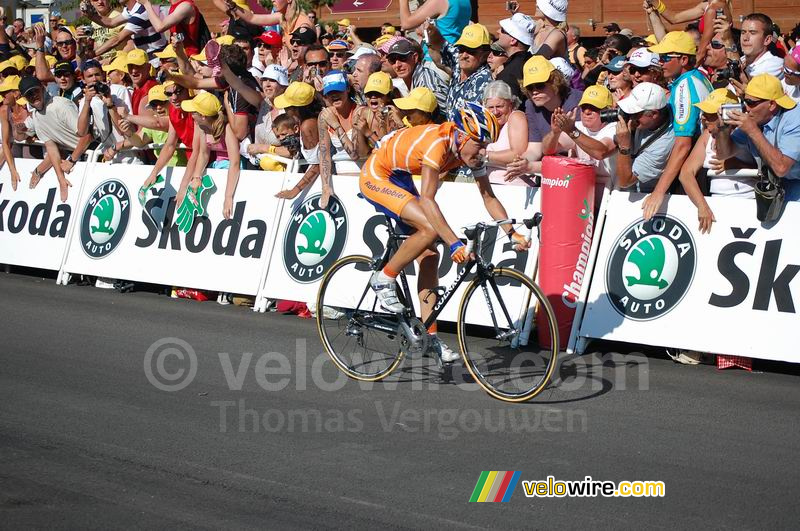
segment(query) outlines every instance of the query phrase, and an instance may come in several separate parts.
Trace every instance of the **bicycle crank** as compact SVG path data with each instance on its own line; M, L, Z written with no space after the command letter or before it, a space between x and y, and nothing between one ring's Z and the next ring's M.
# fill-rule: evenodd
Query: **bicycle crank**
M398 331L400 335L402 347L407 350L409 354L418 354L427 352L430 341L427 330L421 321L415 317L408 318L404 317L400 322L398 326Z

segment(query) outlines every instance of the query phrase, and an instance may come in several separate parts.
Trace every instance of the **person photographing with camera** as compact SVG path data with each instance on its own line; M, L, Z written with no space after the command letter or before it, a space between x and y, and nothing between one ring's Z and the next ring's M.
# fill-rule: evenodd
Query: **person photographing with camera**
M619 112L615 139L618 149L616 168L618 188L639 192L650 192L654 189L669 162L675 139L672 116L665 90L656 84L645 82L637 85L632 91L630 96L619 101Z
M735 155L737 145L746 149L759 164L762 181L767 180L775 180L785 193L785 199L792 201L800 200L800 109L794 101L784 93L780 80L769 74L761 74L752 78L746 86L742 112L733 110L724 115L722 125L718 127L714 136L716 143L717 159L723 161Z

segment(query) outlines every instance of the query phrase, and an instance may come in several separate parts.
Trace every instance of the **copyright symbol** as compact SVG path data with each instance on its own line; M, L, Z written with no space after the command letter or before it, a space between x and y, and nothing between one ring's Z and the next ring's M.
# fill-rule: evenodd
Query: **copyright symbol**
M145 353L144 360L144 372L149 382L159 390L170 392L182 390L192 382L197 372L197 358L194 350L190 344L179 338L170 337L160 339L152 344ZM179 360L177 369L172 372L168 372L165 366L165 359L175 356Z

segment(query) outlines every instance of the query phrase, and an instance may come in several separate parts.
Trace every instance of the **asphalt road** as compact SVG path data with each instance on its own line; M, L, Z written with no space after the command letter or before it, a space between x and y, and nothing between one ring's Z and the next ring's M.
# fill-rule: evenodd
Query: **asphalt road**
M172 299L149 293L122 294L88 287L61 287L37 277L0 274L0 525L4 528L368 528L451 528L632 527L795 528L800 516L797 501L800 386L795 368L778 365L765 372L721 371L709 366L685 367L657 357L605 354L563 364L561 385L526 405L503 405L467 384L437 384L437 374L419 363L398 375L399 380L366 388L355 382L337 380L338 374L322 355L312 322L278 314L254 314L248 309ZM520 470L523 481L544 479L661 480L666 486L666 498L526 498L520 484L507 504L467 503L482 470ZM161 356L152 345L164 338L178 338L194 349L197 372L183 390L163 390L190 377L190 354ZM149 348L153 354L147 373L144 362Z

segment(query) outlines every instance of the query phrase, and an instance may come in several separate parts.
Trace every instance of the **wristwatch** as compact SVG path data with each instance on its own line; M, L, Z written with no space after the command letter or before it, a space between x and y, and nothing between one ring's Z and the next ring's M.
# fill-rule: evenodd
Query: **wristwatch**
M618 150L621 155L630 155L631 151L631 149L629 148L621 148L620 146L619 150Z
M72 154L69 154L66 158L65 160L70 163L74 163L74 161L72 157Z
M576 139L580 136L581 132L577 129L575 129L570 133L568 135L569 137L575 140Z

